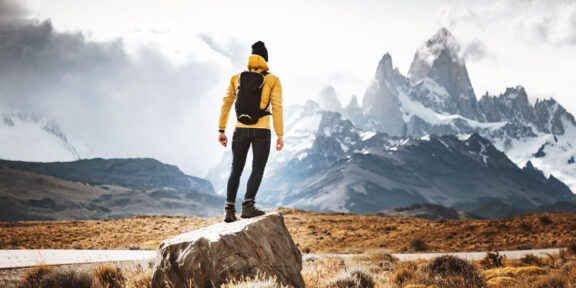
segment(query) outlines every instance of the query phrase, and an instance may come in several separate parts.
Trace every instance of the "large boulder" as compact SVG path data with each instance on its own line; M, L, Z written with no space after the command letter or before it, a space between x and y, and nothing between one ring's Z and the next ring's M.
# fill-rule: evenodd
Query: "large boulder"
M286 227L282 215L276 211L266 215L254 218L241 220L230 223L219 223L171 238L161 243L158 250L152 281L152 288L167 287L218 287L232 279L239 279L261 275L275 277L279 283L296 287L305 287L301 273L302 265L302 257Z

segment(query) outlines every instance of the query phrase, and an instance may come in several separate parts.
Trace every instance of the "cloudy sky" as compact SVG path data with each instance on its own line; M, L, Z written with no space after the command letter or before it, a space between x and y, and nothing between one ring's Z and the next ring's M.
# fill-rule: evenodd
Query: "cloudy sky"
M203 176L217 162L224 151L215 140L219 105L230 76L244 68L252 42L263 40L268 46L271 71L281 77L286 105L298 104L315 97L325 86L332 85L345 106L353 94L361 100L381 57L387 52L391 53L395 65L403 74L407 72L416 50L441 27L447 27L461 44L471 80L478 97L487 92L496 96L510 86L523 85L532 99L553 97L574 114L576 110L576 91L572 75L576 75L576 2L560 0L461 1L457 0L359 1L332 0L314 1L237 1L71 0L0 0L0 66L3 88L0 102L15 109L30 110L56 119L71 141L88 155L103 157L153 157L180 167L189 174Z

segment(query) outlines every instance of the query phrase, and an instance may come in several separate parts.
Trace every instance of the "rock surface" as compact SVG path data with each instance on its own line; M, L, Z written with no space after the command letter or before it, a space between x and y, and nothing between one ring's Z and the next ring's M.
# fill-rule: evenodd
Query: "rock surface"
M276 277L279 283L296 287L304 287L304 282L301 274L302 264L302 257L284 223L283 216L276 211L263 216L249 219L245 219L230 223L219 223L166 240L160 244L152 279L152 288L165 287L218 287L232 279L239 279L260 275Z

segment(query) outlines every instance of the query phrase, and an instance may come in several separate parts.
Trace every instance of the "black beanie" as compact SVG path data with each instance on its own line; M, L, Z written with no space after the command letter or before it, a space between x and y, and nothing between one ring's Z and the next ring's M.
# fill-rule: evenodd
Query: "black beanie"
M266 62L268 62L268 52L266 48L264 43L262 41L258 41L252 45L252 54L255 54L261 56L265 59Z

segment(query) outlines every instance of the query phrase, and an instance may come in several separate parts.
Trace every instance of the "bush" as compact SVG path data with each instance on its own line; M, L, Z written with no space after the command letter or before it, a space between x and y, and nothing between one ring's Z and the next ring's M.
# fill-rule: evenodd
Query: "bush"
M421 239L415 239L411 241L409 245L414 251L419 252L427 251L428 249L428 247L426 243Z
M427 274L427 279L425 279L428 285L436 285L440 287L466 287L470 288L479 287L484 287L484 281L476 267L466 261L454 256L445 255L434 259L424 268Z
M122 273L120 268L107 264L103 264L97 267L96 267L93 273L95 280L102 286L108 288L122 288L126 280Z
M40 265L31 268L31 269L25 272L20 281L19 287L24 288L31 288L40 287L41 284L44 278L49 276L50 274L54 273L54 268L44 265Z
M390 278L390 282L395 286L393 287L404 287L414 279L415 279L416 271L407 267L402 267L398 269L397 269Z
M151 283L152 279L152 270L143 271L142 269L137 269L139 270L133 271L126 277L127 279L127 283L126 288L150 288Z
M27 273L26 271L19 283L18 287L25 288L55 287L66 288L89 288L93 287L93 283L92 279L88 273L71 270L56 270L51 267L42 265L31 268Z
M544 266L544 264L540 258L532 254L526 254L526 255L522 257L519 259L521 263L525 266L536 266L540 267Z
M553 222L550 217L546 216L540 216L539 219L539 221L541 224L546 226L552 224Z
M329 286L329 287L334 288L374 288L375 284L373 277L369 274L359 270L353 270L355 271L344 273L346 274L341 274L335 278Z
M575 256L576 256L576 242L572 243L568 246L568 252Z
M498 252L492 253L488 252L484 258L480 261L480 265L485 269L489 269L503 267L504 265L504 256L499 254Z

